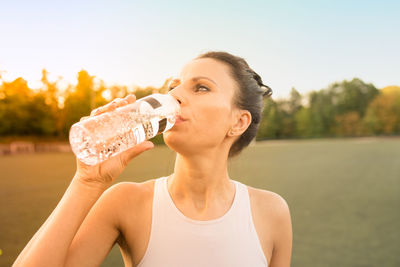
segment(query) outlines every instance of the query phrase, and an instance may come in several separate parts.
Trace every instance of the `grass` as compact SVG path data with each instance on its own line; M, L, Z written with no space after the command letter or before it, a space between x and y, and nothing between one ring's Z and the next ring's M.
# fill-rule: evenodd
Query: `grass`
M260 142L248 148L237 158L231 160L229 168L231 177L249 185L273 191L284 197L288 203L291 210L294 237L293 246L292 266L400 266L399 246L400 242L400 231L398 226L400 197L400 138L351 138L349 139L332 139L273 141ZM0 266L10 266L22 249L55 207L68 185L75 171L75 157L69 153L22 155L0 157L0 199L2 204L0 210L0 248L2 252L0 256ZM170 174L173 170L174 157L175 153L166 147L157 147L153 150L141 155L131 162L116 182L127 181L141 181ZM108 256L102 266L124 266L117 245Z

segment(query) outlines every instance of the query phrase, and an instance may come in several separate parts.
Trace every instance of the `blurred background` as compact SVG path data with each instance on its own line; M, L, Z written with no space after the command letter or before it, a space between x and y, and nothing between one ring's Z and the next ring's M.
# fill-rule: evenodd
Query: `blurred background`
M398 1L229 1L204 1L193 3L186 1L83 1L16 1L2 3L0 21L2 31L0 38L0 195L0 266L10 266L22 249L55 207L68 185L75 171L75 159L68 142L69 128L82 117L90 115L90 110L133 92L138 98L157 92L166 93L168 82L179 73L184 64L201 53L212 50L225 51L243 57L273 90L273 96L265 101L263 116L255 142L238 157L230 162L230 176L249 185L277 192L286 199L291 210L294 235L292 266L400 266L400 231L397 226L400 216L400 76L400 22ZM140 181L171 174L176 153L166 147L160 134L152 140L158 147L139 156L116 181ZM114 247L102 266L124 266L118 248Z

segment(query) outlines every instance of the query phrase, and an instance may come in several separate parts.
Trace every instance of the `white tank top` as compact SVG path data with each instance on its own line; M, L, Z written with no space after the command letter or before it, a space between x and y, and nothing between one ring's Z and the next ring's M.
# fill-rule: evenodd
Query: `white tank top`
M240 266L264 267L268 265L253 223L247 186L237 181L233 181L236 189L233 204L223 216L216 219L205 221L194 220L185 216L175 205L168 191L167 182L167 177L161 177L155 180L152 215L152 222L149 242L145 253L138 266L143 267L189 267L204 266L211 267L215 266L222 267L227 266L231 267Z

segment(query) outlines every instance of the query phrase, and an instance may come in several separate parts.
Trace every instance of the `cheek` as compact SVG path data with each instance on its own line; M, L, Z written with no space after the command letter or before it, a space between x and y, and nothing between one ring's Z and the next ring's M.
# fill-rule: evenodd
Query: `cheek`
M196 129L198 131L204 132L211 135L221 135L221 134L225 135L230 126L230 108L226 106L209 106L201 109L203 111L196 114L196 120L198 123ZM201 126L201 129L197 128Z

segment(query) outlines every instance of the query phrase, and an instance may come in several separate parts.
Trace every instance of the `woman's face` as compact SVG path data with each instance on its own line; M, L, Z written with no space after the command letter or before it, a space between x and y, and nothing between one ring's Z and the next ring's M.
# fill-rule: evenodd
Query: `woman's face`
M169 94L173 95L180 103L181 109L180 115L185 121L174 124L174 127L164 133L164 141L170 148L179 153L193 155L193 153L202 153L212 149L220 149L223 142L226 142L227 134L231 128L234 121L235 108L233 106L233 97L236 90L236 83L233 78L229 75L229 67L223 63L210 58L203 58L190 61L182 70L180 76L171 81Z

